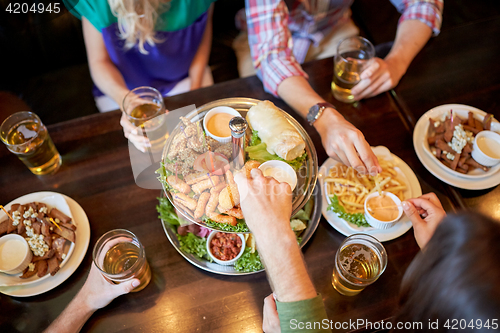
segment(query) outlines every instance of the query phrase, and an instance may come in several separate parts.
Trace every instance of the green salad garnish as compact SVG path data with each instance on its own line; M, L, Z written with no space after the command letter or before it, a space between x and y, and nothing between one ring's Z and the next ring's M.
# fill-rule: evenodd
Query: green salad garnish
M234 266L235 270L239 272L253 272L258 271L263 269L264 267L260 259L258 252L251 253L251 247L246 247L243 254L236 262Z
M231 224L225 223L219 223L212 220L205 216L203 220L208 227L216 229L221 231L232 232L249 232L249 230L244 220L238 220L237 218L237 222L236 226L232 226Z
M326 209L332 211L335 213L341 218L359 227L371 227L367 222L363 213L346 213L344 208L339 202L337 195L333 195L335 196L331 197L331 204Z
M244 150L247 152L250 159L255 160L262 163L271 160L279 160L285 162L291 166L297 171L303 164L307 157L307 153L305 153L301 156L298 157L293 160L289 161L285 160L274 154L270 154L267 150L266 144L262 142L258 135L258 131L253 131L248 147Z
M206 238L202 238L190 232L183 236L176 234L179 241L181 250L195 255L206 260L212 261L210 257L208 256L206 246Z

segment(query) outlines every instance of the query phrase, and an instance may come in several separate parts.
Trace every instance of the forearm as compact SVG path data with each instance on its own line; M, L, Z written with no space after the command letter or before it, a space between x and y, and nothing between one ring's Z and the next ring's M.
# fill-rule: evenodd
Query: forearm
M257 231L255 235L260 255L265 265L266 271L272 287L280 302L291 302L314 298L317 294L306 269L295 235L291 229L281 230L274 228L269 228L264 231L266 235L261 234ZM278 223L281 225L287 225L287 223ZM275 221L269 222L279 224Z
M85 301L81 290L77 295L68 305L62 313L52 323L44 332L49 333L74 333L79 332L85 323L95 311Z
M200 45L194 58L189 69L189 76L191 79L191 90L193 90L201 87L204 71L208 63L211 48L212 38L212 26L213 4L208 11L208 15L206 27Z
M384 60L399 64L398 65L403 74L404 74L412 61L431 37L432 33L432 29L424 23L417 20L405 20L399 24L394 44L391 50Z
M278 88L279 97L281 98L291 107L303 117L306 118L309 108L318 103L323 103L326 101L313 90L306 78L299 76L292 76L282 81ZM317 131L321 134L323 130L326 130L325 126L341 119L344 120L343 116L334 109L328 108L318 120L313 124Z
M122 75L115 65L109 61L102 60L104 61L96 61L89 64L91 76L96 86L106 95L110 97L122 108L122 103L125 96L129 91L124 80Z

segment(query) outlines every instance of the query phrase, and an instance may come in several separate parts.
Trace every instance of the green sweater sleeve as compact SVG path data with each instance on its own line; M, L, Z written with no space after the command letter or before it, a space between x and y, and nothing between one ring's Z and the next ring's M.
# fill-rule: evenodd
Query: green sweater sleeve
M282 302L276 301L277 309L280 321L281 331L282 333L291 332L331 332L328 319L322 299L321 295L319 295L314 298L295 302Z

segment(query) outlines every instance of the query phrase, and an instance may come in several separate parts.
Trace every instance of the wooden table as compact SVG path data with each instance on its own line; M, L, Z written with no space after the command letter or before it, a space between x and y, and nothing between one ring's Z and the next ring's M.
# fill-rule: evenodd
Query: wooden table
M83 207L89 218L91 227L90 247L82 263L72 276L56 288L42 295L26 298L16 298L0 294L0 332L37 332L48 326L83 285L92 261L91 251L97 239L108 230L118 228L129 229L137 235L146 248L147 257L153 272L153 278L149 286L141 292L122 296L92 316L81 331L104 332L170 331L175 332L261 332L263 298L271 292L264 274L236 277L217 275L200 270L183 259L169 243L164 233L155 209L160 191L142 189L135 185L128 154L128 145L119 124L120 112L112 112L73 120L48 127L51 135L63 158L62 168L54 176L36 177L2 146L0 150L0 203L6 203L25 194L38 191L56 191L72 197ZM432 176L417 159L412 142L412 120L432 106L442 104L445 100L435 101L416 109L410 97L413 89L425 89L420 85L412 86L412 74L401 83L401 89L396 90L398 98L394 100L389 93L352 105L347 105L334 101L330 91L332 60L326 59L306 64L305 68L315 89L328 100L338 105L339 111L365 134L366 138L373 146L384 145L408 164L416 174L424 192L434 191L439 195L446 209L452 211L463 204L473 204L475 199L463 199L462 192L455 190ZM363 319L373 322L384 319L394 314L397 306L398 287L406 269L418 250L412 231L392 241L384 243L389 257L387 269L378 281L355 297L340 296L331 286L334 253L344 238L322 218L317 231L303 251L314 284L323 297L330 320L341 322ZM327 159L318 134L284 104L263 91L261 82L254 77L224 83L166 99L166 106L171 110L194 103L198 106L217 99L240 96L271 100L297 118L310 134L317 148L320 165ZM448 100L462 102L454 99L451 91ZM417 64L424 62L424 55L418 59ZM420 72L422 78L430 76Z

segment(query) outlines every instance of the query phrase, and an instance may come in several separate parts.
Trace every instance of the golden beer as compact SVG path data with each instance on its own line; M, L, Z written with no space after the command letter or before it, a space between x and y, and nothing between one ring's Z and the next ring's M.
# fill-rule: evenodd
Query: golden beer
M112 248L108 250L104 258L103 265L103 270L111 275L122 274L128 270L133 268L133 276L130 278L136 278L140 280L140 285L132 290L132 292L136 292L145 288L151 280L151 271L149 265L146 260L141 260L139 256L140 250L134 243L128 242L122 242L113 246ZM137 263L136 267L133 266Z
M335 268L332 275L332 286L340 293L347 296L355 296L367 286L376 281L385 269L387 258L384 248L377 240L370 236L366 235L354 235L346 239L337 252L335 260ZM350 238L354 236L354 239Z
M15 114L10 117L3 123L1 132L2 140L10 151L17 155L20 160L29 168L31 172L37 175L44 175L56 172L62 163L61 157L48 133L47 129L36 115L30 112L21 112Z
M140 87L132 90L125 96L123 103L123 110L126 115L128 120L135 126L140 128L139 133L148 138L151 144L151 151L160 151L162 150L168 136L165 118L165 107L163 101L163 97L159 91L151 87Z
M93 252L93 259L94 263L106 279L118 284L136 278L140 280L140 285L131 291L136 292L142 290L149 284L152 275L151 270L146 258L145 250L137 237L130 231L123 229L116 229L107 232L99 238L94 247Z
M351 92L351 90L355 85L359 83L361 74L366 68L374 55L374 47L369 41L361 37L352 37L344 39L340 42L337 48L337 53L334 59L334 73L331 85L333 95L338 101L349 103L354 102L354 97Z

